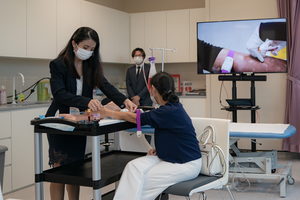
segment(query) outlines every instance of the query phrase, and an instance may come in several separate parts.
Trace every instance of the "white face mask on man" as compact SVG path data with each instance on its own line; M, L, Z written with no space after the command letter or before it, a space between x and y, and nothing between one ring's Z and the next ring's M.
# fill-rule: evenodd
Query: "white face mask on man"
M76 44L77 48L78 48L77 52L75 52L75 48L74 47L73 51L78 59L82 60L86 60L90 58L93 54L93 51L89 51L81 48Z
M137 56L133 58L135 63L138 65L142 64L142 63L144 59L145 58L138 56Z

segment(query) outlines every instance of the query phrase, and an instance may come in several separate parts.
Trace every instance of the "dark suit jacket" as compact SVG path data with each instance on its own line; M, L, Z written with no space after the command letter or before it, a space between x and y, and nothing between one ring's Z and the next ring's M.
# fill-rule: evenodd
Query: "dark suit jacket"
M50 71L51 77L50 82L52 94L54 98L45 116L54 116L57 110L61 113L69 113L69 107L76 107L82 111L88 109L88 104L93 97L93 88L91 87L83 80L82 96L76 95L77 87L76 82L76 78L72 78L68 67L64 65L62 58L58 58L50 62ZM124 108L123 102L128 98L122 94L104 78L104 82L103 86L99 89L109 98L115 103L122 108ZM87 67L87 62L83 61L83 73L85 73Z
M127 70L126 79L126 85L128 94L130 99L134 96L138 95L140 97L140 101L139 101L141 106L152 106L152 103L149 92L148 91L143 74L143 70L145 70L146 81L147 80L148 81L150 66L149 64L144 64L144 68L141 71L138 80L136 78L136 65L135 65L131 67Z

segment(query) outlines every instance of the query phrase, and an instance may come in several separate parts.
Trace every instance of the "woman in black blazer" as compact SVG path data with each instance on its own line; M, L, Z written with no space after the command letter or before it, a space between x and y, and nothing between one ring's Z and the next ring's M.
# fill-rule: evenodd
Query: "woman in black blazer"
M102 105L97 99L93 99L93 89L97 87L110 99L121 108L125 107L130 111L135 111L137 106L130 101L127 97L120 93L115 87L111 85L103 75L103 71L99 51L100 44L98 35L96 31L87 27L81 27L75 31L65 48L60 53L56 59L50 62L50 68L51 78L50 82L52 93L54 98L45 116L54 116L57 111L60 113L70 113L70 108L73 107L83 111L89 108L93 111L99 110ZM49 162L50 166L56 167L76 161L84 159L86 144L86 136L75 136L71 134L67 135L53 134L48 134L49 150ZM64 191L65 185L57 183L50 183L50 191L51 199L60 200L64 200ZM79 186L71 185L66 185L67 192L70 200L75 200L79 199Z

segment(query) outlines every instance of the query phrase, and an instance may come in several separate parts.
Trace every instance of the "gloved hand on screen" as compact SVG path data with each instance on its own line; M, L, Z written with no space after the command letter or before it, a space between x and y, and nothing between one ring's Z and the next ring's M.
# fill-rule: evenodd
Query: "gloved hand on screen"
M259 50L264 57L265 57L266 53L269 51L275 56L277 56L279 51L283 49L286 45L286 41L272 40L266 39L266 40L259 48Z
M258 58L259 61L264 62L264 60L263 55L259 52L259 48L263 43L264 42L260 39L259 32L259 26L258 26L253 33L249 39L246 44L246 48L252 56Z

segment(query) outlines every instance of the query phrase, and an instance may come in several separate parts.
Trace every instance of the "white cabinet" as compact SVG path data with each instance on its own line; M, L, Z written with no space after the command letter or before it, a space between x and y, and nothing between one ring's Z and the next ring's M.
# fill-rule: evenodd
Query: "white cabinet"
M186 111L190 117L207 117L206 114L206 98L196 97L180 97L180 102L183 106Z
M12 155L11 152L12 154L11 142L11 138L6 138L8 139L0 139L0 144L1 146L5 146L9 149L5 152L5 160L4 165L6 166L11 164L12 162L12 158L11 160Z
M152 55L149 47L152 43L152 48L161 48L174 49L175 46L178 52L174 53L165 50L165 54L164 63L197 62L197 34L196 23L198 22L205 21L206 17L205 8L200 8L198 9L192 9L168 11L155 12L137 13L130 15L130 36L131 40L130 42L131 50L137 47L143 48L148 56ZM162 51L156 50L154 52L155 62L160 63L162 62ZM132 58L129 62L133 63Z
M87 26L92 28L98 33L100 41L100 52L101 58L103 62L124 63L129 63L129 41L130 37L129 30L130 25L128 13L123 12L96 4L88 2L82 1L82 26Z
M0 0L0 39L1 48L0 49L0 56L17 57L26 57L26 1L22 0Z
M27 0L27 57L32 58L53 59L57 56L56 51L56 0ZM14 48L18 48L17 46Z
M1 125L0 134L0 139L9 138L11 137L11 112L9 111L4 111L0 112L0 121Z
M152 48L166 48L167 46L166 42L167 32L166 26L167 21L166 12L162 11L160 12L153 12L145 13L145 49L144 49L147 55L150 56L151 54L151 50L150 52L149 46L152 45ZM157 63L161 63L162 61L162 51L158 50L154 50L153 54L156 59L155 62ZM165 53L165 62L167 59L167 57Z
M102 42L103 42L102 33L102 7L104 7L90 2L84 1L82 1L82 24L80 25L84 26L89 27L95 30L98 34L100 42L100 55L102 56L103 47Z
M189 34L190 32L189 39L189 61L192 62L197 62L197 22L204 22L205 20L205 8L200 8L198 9L190 9L190 17L189 24L190 22Z
M137 13L133 14L130 14L130 51L131 51L138 47L141 48L142 48L145 50L147 49L145 45L145 14L143 13ZM131 53L130 55L130 63L134 63L133 59L131 57ZM147 55L145 56L151 56L151 54Z
M129 61L128 57L129 55L129 14L120 11L105 7L103 7L102 18L102 44L103 48L101 53L103 61L106 62L124 63Z
M15 110L11 111L13 121L12 126L12 188L13 190L21 188L29 185L34 183L34 126L30 125L30 121L35 117L37 117L42 114L45 114L47 107L40 108L33 108L29 109Z
M72 35L81 25L81 0L58 0L57 3L57 22L56 20L57 26L56 24L57 30L57 37L56 54L58 55L66 46Z
M130 46L130 18L128 13L122 12L119 11L120 15L120 24L119 36L120 38L119 49L120 59L119 57L121 63L129 63L131 55Z
M166 51L167 59L165 59L165 61L170 63L177 62L188 62L189 60L189 32L190 34L189 25L189 10L178 10L174 11L167 11L167 48L170 49L174 49L175 46L177 50L176 54L170 51Z
M3 186L3 193L6 193L11 191L12 189L12 175L11 168L12 168L10 164L9 166L5 166L4 168L3 183L4 183Z

